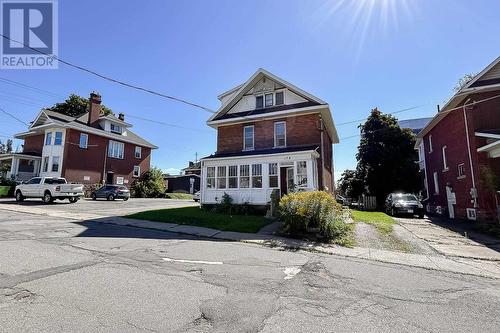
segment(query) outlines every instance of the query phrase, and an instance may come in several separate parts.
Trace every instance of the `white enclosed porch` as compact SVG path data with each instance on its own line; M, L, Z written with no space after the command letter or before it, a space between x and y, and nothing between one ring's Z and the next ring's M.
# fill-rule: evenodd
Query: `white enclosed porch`
M200 200L202 204L213 204L221 201L222 196L226 193L232 197L234 203L239 204L265 205L270 202L270 197L273 191L279 189L281 195L294 191L310 191L318 189L318 168L317 161L319 154L314 150L303 151L271 154L230 157L222 157L206 158L202 160L202 172Z
M9 153L5 154L0 154L0 176L4 176L6 178L12 178L17 181L25 181L31 178L39 175L41 157L39 156L29 155L21 153Z

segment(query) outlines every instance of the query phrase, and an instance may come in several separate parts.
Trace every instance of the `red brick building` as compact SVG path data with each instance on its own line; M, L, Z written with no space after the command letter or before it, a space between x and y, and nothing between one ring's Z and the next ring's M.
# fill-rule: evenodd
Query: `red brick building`
M251 78L244 83L220 95L221 107L206 123L217 130L217 152L201 160L202 164L201 202L210 204L218 201L224 193L228 193L236 203L247 203L257 205L264 205L269 202L272 191L279 189L282 195L294 190L310 191L320 189L330 192L334 191L332 144L338 143L338 137L328 103L260 68Z
M499 222L500 203L500 56L452 97L433 119L418 135L417 145L419 150L420 162L425 184L424 199L428 212L444 215L451 218L492 221Z
M132 181L150 168L151 150L158 148L131 131L132 124L126 123L124 113L116 117L112 115L103 116L101 108L101 97L96 93L92 93L89 98L90 103L88 112L78 117L72 117L47 110L42 110L26 132L17 134L15 138L24 139L23 154L29 155L34 162L34 167L31 176L46 176L65 177L68 181L86 184L106 183L130 185Z

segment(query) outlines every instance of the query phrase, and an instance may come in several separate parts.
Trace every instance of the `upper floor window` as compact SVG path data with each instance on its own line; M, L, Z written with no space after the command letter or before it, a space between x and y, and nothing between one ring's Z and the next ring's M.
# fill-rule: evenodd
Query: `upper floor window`
M118 134L122 134L123 130L122 126L111 123L110 128L111 132L118 133Z
M62 132L57 131L56 133L55 131L54 145L61 145L62 143Z
M284 104L284 92L282 91L278 92L276 92L275 97L275 103L276 105L280 105Z
M286 123L283 121L279 122L275 122L274 125L274 146L277 147L285 147L286 145Z
M52 132L47 132L46 134L45 141L45 145L51 145L52 143L51 144L52 140Z
M142 152L142 147L138 146L137 147L136 145L134 154L135 158L141 158Z
M443 171L445 171L449 170L447 163L446 152L446 148L448 147L444 146L442 148L443 165Z
M252 125L250 126L245 126L244 129L244 144L243 146L244 150L253 150L254 148L254 126Z
M82 133L80 135L79 146L80 148L85 149L88 147L88 134Z
M124 155L124 143L110 140L109 142L108 153L108 157L115 158L123 159Z
M271 93L267 94L265 94L265 107L268 107L273 106L274 98L273 99L273 94Z
M265 98L261 95L262 96L256 96L256 109L263 108L264 103L263 98Z
M429 143L429 153L432 153L433 151L432 139L432 135L429 135L428 139Z

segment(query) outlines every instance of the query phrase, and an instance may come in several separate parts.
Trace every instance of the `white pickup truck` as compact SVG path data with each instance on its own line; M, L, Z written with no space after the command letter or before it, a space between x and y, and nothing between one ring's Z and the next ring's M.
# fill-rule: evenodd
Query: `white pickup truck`
M66 179L53 177L36 177L15 187L15 193L16 201L20 202L27 198L41 198L43 202L47 204L52 202L55 200L60 200L69 199L70 203L74 203L84 196L83 185L81 184L67 184Z

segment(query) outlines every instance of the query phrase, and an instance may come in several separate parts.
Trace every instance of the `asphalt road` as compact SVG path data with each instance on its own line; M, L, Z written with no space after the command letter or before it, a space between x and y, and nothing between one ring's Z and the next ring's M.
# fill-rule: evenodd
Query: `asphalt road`
M48 331L53 332L206 332L334 332L350 331L367 332L500 332L500 281L483 278L306 252L291 252L242 243L220 242L170 233L104 224L90 221L77 222L67 219L0 210L0 332Z

